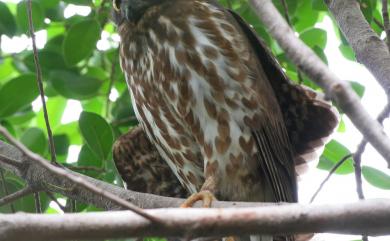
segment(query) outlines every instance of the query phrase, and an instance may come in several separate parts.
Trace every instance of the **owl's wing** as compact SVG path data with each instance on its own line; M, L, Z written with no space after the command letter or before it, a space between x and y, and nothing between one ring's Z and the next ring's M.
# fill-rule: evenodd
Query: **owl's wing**
M229 11L236 21L243 32L245 34L257 56L257 58L261 64L264 71L267 76L276 96L278 102L281 109L289 138L294 150L294 157L298 172L304 169L306 162L315 160L319 151L326 143L333 131L338 125L339 116L336 109L329 102L325 100L324 95L304 86L292 83L285 74L281 67L266 45L257 35L251 27L235 12Z
M113 159L118 171L126 185L126 188L134 191L172 197L186 197L190 194L181 184L168 165L160 155L155 147L149 140L142 128L139 126L130 130L116 141L113 147Z

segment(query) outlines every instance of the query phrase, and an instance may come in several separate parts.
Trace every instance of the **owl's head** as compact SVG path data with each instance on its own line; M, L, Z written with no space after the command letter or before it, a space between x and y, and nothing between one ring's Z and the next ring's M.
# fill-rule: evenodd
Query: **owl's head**
M119 26L122 23L126 21L132 23L137 23L142 17L145 12L151 7L162 3L163 2L168 1L166 0L113 0L113 19L115 23Z

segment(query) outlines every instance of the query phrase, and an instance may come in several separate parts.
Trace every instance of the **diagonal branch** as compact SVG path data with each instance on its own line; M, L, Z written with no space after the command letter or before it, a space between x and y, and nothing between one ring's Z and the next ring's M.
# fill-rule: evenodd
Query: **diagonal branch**
M136 213L141 216L154 222L161 223L162 221L146 213L140 208L125 200L111 193L104 190L81 178L74 175L70 172L62 168L55 166L51 164L41 157L30 151L21 143L14 139L10 134L5 128L0 126L0 132L8 141L14 145L25 155L42 167L48 171L60 177L65 178L72 182L74 186L75 185L82 186L87 189L94 193L107 198L123 208L128 209Z
M34 192L34 190L30 187L25 187L25 188L18 191L5 197L0 199L0 206L2 206L13 202L30 194Z
M3 190L4 195L7 196L9 195L9 190L8 190L6 181L3 169L1 167L0 170L0 174ZM16 213L14 205L11 202L10 207L10 209L12 213ZM0 202L1 204L1 199Z
M356 0L324 0L337 22L344 35L356 54L356 59L361 63L366 66L369 71L373 74L379 83L385 90L388 96L390 95L390 53L388 47L372 29L362 13Z
M357 128L364 136L378 151L385 158L390 168L390 139L384 134L382 126L369 115L360 102L359 98L347 82L340 79L334 74L327 67L312 50L296 37L294 33L275 7L270 0L249 0L256 13L282 48L293 62L306 74L314 81L323 88L327 96L332 98L348 116Z

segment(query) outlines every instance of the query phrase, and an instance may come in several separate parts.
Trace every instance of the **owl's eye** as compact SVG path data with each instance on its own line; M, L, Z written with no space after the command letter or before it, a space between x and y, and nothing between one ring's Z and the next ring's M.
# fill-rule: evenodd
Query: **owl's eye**
M121 0L113 0L113 7L115 11L119 12L120 10L120 6Z

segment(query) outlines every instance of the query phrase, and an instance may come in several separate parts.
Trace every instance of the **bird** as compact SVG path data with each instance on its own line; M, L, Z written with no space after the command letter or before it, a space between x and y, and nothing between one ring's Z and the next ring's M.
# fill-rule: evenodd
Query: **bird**
M322 99L321 94L303 86L295 84L289 80L276 60L263 42L252 29L238 14L221 6L214 0L113 0L113 19L120 37L120 64L128 85L135 114L150 142L184 188L191 194L182 206L191 207L197 200L202 200L205 207L210 207L213 200L265 202L297 202L297 169L303 166L317 149L324 145L326 137L330 135L338 123L338 116L332 105ZM294 240L294 236L287 236L285 240ZM260 240L272 240L272 236L264 238Z

